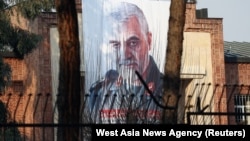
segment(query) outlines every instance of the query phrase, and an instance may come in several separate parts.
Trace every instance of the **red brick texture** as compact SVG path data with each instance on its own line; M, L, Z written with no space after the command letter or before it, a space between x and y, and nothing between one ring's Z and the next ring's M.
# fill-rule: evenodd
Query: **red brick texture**
M211 48L212 54L211 52L212 58L212 62L213 80L212 85L217 85L217 84L221 85L225 84L225 76L224 49L223 32L223 28L222 19L220 18L211 18L197 19L196 16L196 5L194 4L187 4L186 11L186 17L185 32L205 32L210 33L211 37ZM218 87L217 91L214 94L214 112L226 112L227 110L226 97L226 93L227 92L222 90L223 87ZM227 124L227 118L224 118L216 120L215 124Z

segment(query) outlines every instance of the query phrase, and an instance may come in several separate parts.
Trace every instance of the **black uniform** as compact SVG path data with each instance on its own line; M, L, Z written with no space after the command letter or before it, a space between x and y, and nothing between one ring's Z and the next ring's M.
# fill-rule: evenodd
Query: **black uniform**
M105 79L94 84L92 86L90 89L90 95L87 102L88 110L84 112L88 117L90 123L151 123L161 123L162 110L152 98L148 91L147 91L143 85L139 86L133 86L119 83L119 75L117 71L113 70L109 70L106 74ZM158 103L161 104L162 102L162 75L155 63L155 62L151 56L149 66L147 73L147 77L145 81L148 87L152 92Z

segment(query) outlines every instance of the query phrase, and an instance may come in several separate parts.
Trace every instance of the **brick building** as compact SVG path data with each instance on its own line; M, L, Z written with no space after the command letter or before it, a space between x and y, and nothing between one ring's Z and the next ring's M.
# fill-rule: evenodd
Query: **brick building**
M183 51L181 73L182 82L181 97L178 108L178 123L185 123L191 120L191 124L233 124L245 122L244 117L226 116L216 116L212 115L206 116L201 115L188 117L186 112L203 112L220 113L235 112L235 95L244 94L249 94L250 71L249 56L244 56L242 61L237 60L240 56L231 57L227 55L231 52L227 52L228 48L224 49L226 44L232 44L229 42L224 42L223 37L223 18L197 18L203 15L197 14L196 5L188 2L186 12L186 20L183 47ZM13 80L12 86L8 88L1 94L0 98L4 103L10 114L9 119L21 123L54 123L56 120L56 113L55 106L57 88L58 82L57 82L59 50L58 49L58 37L56 13L43 13L32 22L22 18L20 24L14 15L12 18L13 23L25 29L43 35L43 40L33 52L21 60L17 59L12 55L5 55L5 61L11 65L13 72L12 76ZM55 130L51 128L38 128L31 127L27 128L20 128L21 134L25 134L27 140L37 139L46 140L50 140L55 134ZM80 31L82 27L82 9L81 0L76 1L77 6ZM82 44L82 35L80 34L80 44ZM243 99L244 96L237 96Z
M250 79L249 81L250 75L250 57L249 59L250 54L249 51L250 43L246 42L228 42L224 41L225 59L226 82L227 90L227 95L228 111L226 112L237 112L238 114L243 113L249 113L249 101ZM239 124L249 124L249 116L245 115L238 115L234 117L236 118L229 118L231 122L235 122L235 121Z

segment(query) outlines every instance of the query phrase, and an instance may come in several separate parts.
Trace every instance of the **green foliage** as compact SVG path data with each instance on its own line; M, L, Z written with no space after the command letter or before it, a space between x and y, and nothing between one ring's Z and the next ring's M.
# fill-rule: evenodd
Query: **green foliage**
M0 90L3 91L5 87L9 86L11 79L11 71L12 73L10 66L7 64L3 62L3 58L0 57ZM1 120L0 122L1 124Z
M17 12L18 17L20 15L30 20L32 20L38 16L41 12L51 12L53 11L55 6L54 5L54 0L0 0L0 16L8 14L10 17L10 14L13 14L13 11ZM7 11L9 12L6 12Z
M16 3L16 5L18 9L19 12L21 12L21 14L25 17L29 19L34 19L39 13L47 11L45 12L53 11L51 10L55 7L54 2L54 0L10 0L8 0L13 2L11 3Z
M6 140L4 141L21 141L22 139L21 135L17 128L14 126L3 126L5 127L0 127L0 140L2 141ZM8 111L5 106L3 102L1 100L0 103L0 124L7 124L5 125L10 124L12 123L8 123L7 119L8 117Z
M4 124L7 123L7 116L8 112L6 108L5 107L4 103L1 101L0 102L0 124Z
M7 5L5 1L1 0L0 1L0 9L4 9Z
M41 36L35 34L18 28L15 28L10 25L9 26L9 22L3 19L1 20L0 18L0 51L4 52L7 51L12 51L18 56L16 57L22 58L25 56L23 55L30 53L36 46L38 42L42 40Z
M16 127L7 127L9 128L4 128L4 130L0 131L0 140L2 141L6 140L4 141L23 141L23 140L20 133Z
M11 79L11 67L3 62L2 54L7 53L5 52L10 52L14 53L17 57L21 59L27 54L31 52L36 48L38 44L42 39L42 37L40 36L25 30L21 29L17 27L13 27L11 23L10 22L10 14L13 9L17 10L17 13L21 13L26 18L31 20L35 18L38 14L44 11L50 11L54 5L53 0L0 0L0 90L3 90L9 83Z
M13 51L17 56L18 57L23 58L25 54L27 54L31 52L37 45L37 44L42 38L42 37L32 33L25 31L21 29L13 29L11 34L9 38L12 39L9 42L9 46L13 47Z

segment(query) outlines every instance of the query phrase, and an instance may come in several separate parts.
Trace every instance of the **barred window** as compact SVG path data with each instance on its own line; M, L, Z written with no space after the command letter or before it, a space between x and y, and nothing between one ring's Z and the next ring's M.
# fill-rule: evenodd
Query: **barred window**
M249 124L250 122L250 115L243 115L246 113L250 113L250 95L243 95L239 94L234 96L235 110L236 115L235 120L236 118L236 123L241 124L246 123L244 124Z

